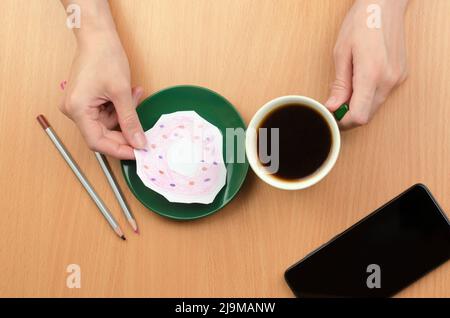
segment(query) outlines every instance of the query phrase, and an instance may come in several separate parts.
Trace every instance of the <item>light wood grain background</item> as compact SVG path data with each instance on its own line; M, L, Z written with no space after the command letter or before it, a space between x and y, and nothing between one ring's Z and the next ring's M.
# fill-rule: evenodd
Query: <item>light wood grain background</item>
M410 70L409 79L392 96L368 126L343 134L343 148L337 164L331 174L315 187L303 191L285 192L269 187L250 173L238 197L219 213L201 220L184 223L170 221L148 211L134 198L121 177L118 160L111 160L113 168L136 216L142 232L139 237L131 232L93 155L87 148L77 129L57 108L62 96L58 83L67 77L75 47L74 37L65 26L65 13L57 0L1 0L0 5L0 214L0 296L163 296L250 296L292 296L282 277L286 268L414 183L421 182L427 184L445 210L450 211L450 46L450 0L412 0L407 15L406 23ZM142 85L147 95L166 87L178 84L194 84L208 87L228 98L240 111L247 123L258 108L273 97L289 94L304 94L324 102L333 76L332 49L341 22L353 0L116 0L111 3L117 26L130 60L133 83ZM116 237L35 120L38 113L44 113L125 229L129 241L123 242ZM450 263L446 263L399 294L403 297L450 297ZM66 284L66 266L72 263L81 265L82 289L67 289Z

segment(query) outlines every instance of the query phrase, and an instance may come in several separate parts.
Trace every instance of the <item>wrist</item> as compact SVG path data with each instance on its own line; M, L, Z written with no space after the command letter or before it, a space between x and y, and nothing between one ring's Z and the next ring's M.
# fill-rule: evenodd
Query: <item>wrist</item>
M111 14L108 1L104 0L77 0L73 1L63 1L65 8L70 2L79 5L80 9L80 27L73 29L76 39L79 45L84 45L84 43L88 43L103 38L108 39L113 42L119 39L118 37L114 21Z
M115 29L115 28L92 27L78 30L75 34L77 42L78 48L81 50L97 47L106 47L104 46L115 48L113 47L121 48L122 46L120 39Z

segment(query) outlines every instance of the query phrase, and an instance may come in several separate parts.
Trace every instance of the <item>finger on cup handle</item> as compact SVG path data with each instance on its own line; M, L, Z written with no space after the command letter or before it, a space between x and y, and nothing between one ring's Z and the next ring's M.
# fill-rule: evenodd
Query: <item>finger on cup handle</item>
M328 100L325 104L326 108L331 112L332 112L336 120L341 128L343 127L342 124L341 120L343 120L344 116L349 117L348 113L350 109L349 104L346 100L342 100L342 96L341 98L338 98L333 96L328 99ZM338 101L341 100L343 101Z
M330 94L325 106L332 112L336 111L341 105L349 101L352 95L352 79L353 75L352 54L350 48L339 49L339 50L335 48L334 56L335 74L335 78L332 83L330 87Z
M371 115L371 110L373 109L373 105L375 96L377 90L376 85L367 80L363 80L359 77L360 80L355 81L353 94L352 95L349 106L350 110L348 114L341 120L339 124L341 128L345 130L365 125L369 122Z

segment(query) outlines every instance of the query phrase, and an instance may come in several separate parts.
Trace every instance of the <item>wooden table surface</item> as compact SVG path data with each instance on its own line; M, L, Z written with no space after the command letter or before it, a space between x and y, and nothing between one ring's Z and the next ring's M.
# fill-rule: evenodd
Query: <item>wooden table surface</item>
M409 79L395 92L369 125L343 134L341 155L333 171L324 181L305 191L285 192L266 185L251 172L238 196L220 212L200 220L183 223L168 220L146 210L129 191L121 175L119 161L110 161L141 228L141 236L136 236L129 228L93 154L86 146L77 128L56 109L63 95L58 85L68 74L75 48L74 38L65 25L66 15L58 1L1 0L0 5L0 137L0 187L2 194L0 201L0 296L76 296L163 296L209 296L288 297L292 295L282 277L286 268L414 183L423 182L428 186L447 213L450 209L450 39L450 0L412 0L407 15L406 24L410 71ZM259 107L272 98L288 94L303 94L324 102L333 76L332 50L339 27L353 0L121 0L112 0L111 4L118 29L131 64L133 84L143 85L146 96L166 87L178 84L201 85L219 92L236 106L247 123ZM129 241L123 242L116 237L35 120L38 113L44 113L124 228ZM400 297L450 297L450 261L400 293ZM67 266L73 263L81 266L81 289L66 288Z

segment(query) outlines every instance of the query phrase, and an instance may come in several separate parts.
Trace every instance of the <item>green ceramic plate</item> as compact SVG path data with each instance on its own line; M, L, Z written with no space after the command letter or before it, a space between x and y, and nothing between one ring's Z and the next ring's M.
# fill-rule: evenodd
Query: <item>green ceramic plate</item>
M175 86L158 92L144 100L137 108L138 115L145 131L152 128L161 115L178 111L189 110L194 110L202 117L220 129L222 136L226 135L226 128L245 128L245 124L236 109L222 96L208 89L192 86ZM149 209L163 216L179 220L188 220L203 217L211 214L223 207L235 197L244 182L248 168L248 162L242 163L229 163L238 161L224 156L230 156L225 151L225 139L223 145L224 160L227 170L227 182L211 204L193 204L173 203L168 201L164 197L145 186L137 175L135 161L121 161L123 174L128 185L135 196L140 201ZM237 140L234 153L237 154Z

